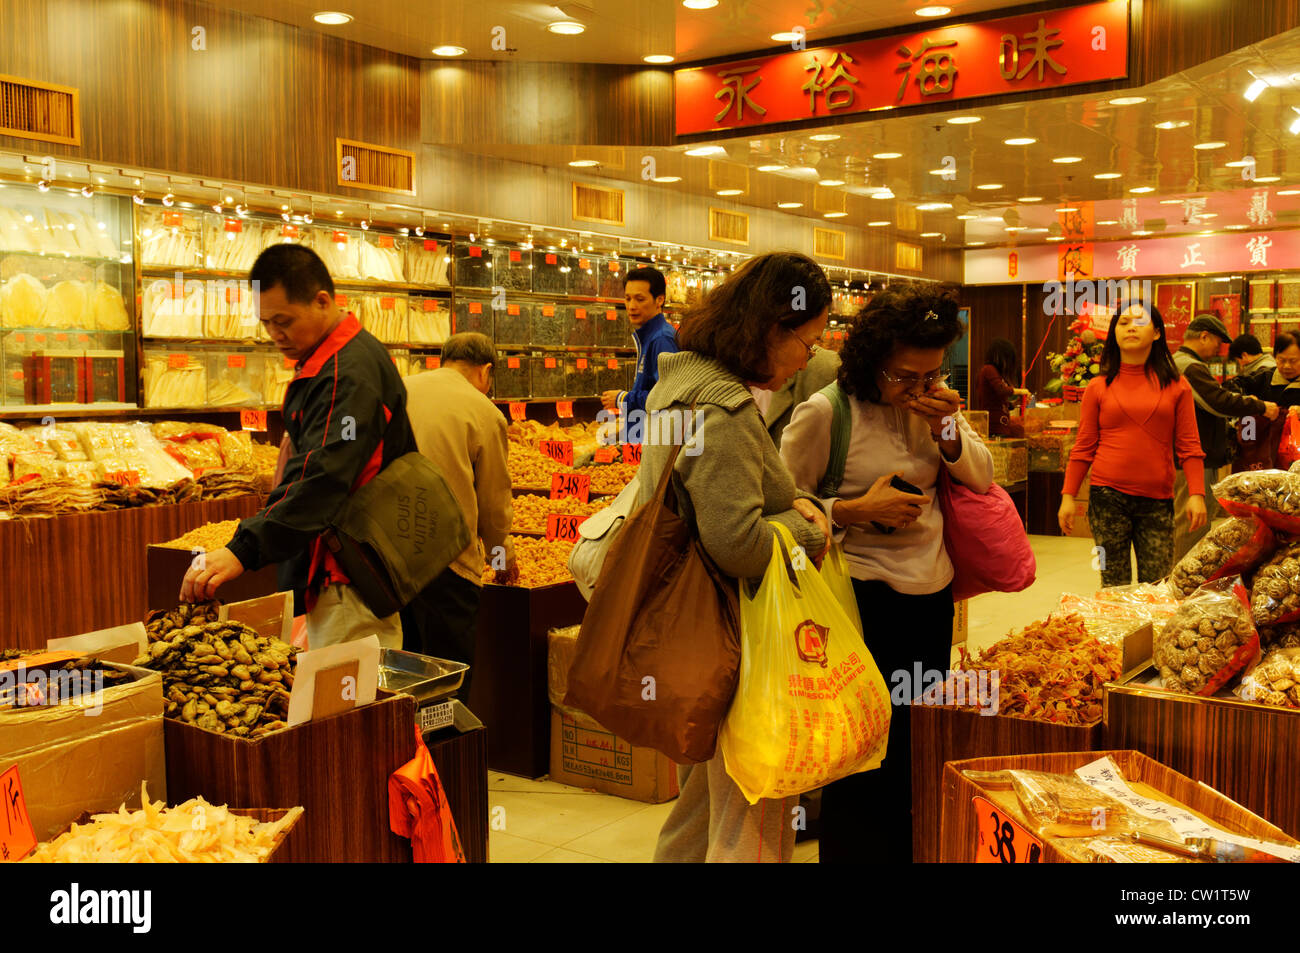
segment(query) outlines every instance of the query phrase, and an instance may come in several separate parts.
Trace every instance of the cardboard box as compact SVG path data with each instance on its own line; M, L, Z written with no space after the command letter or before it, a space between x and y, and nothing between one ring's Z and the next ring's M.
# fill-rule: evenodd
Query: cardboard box
M108 662L117 662L128 665L147 651L147 632L142 622L136 622L70 637L47 640L47 649L73 651Z
M649 803L660 803L676 797L679 791L675 764L665 756L649 748L632 746L586 717L579 719L553 708L551 723L551 753L550 776L553 781Z
M963 770L992 771L1015 769L1067 774L1104 756L1112 757L1129 787L1143 797L1175 802L1225 831L1259 839L1294 844L1285 832L1216 791L1134 750L1106 750L973 759L948 763L944 768L941 847L940 862L973 863L981 839L973 799L979 796L1003 812L1006 818L1032 833L1035 826L1024 814L1013 791L991 790L961 775ZM1036 835L1043 845L1039 862L1054 863L1073 862L1056 847L1056 837Z
M159 673L112 663L110 667L135 674L136 681L106 688L87 699L48 708L7 708L0 711L0 773L16 763L36 836L43 841L57 834L84 812L114 812L124 803L130 808L140 808L141 782L146 780L151 800L167 799L164 745L162 677Z
M293 592L279 592L238 602L225 603L219 607L218 618L222 621L231 620L243 623L253 629L261 636L278 639L291 645L293 622Z

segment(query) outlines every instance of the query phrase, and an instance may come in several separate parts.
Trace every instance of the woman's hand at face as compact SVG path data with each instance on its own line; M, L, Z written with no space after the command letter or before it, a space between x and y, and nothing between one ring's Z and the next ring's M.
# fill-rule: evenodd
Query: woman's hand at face
M941 435L947 420L955 415L960 410L960 393L947 388L936 388L913 399L908 406L912 412L925 419L936 437Z

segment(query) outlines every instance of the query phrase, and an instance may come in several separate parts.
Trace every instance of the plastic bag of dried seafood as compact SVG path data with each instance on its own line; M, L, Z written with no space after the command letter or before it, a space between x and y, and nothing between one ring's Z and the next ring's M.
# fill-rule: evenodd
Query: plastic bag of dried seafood
M1234 516L1257 516L1274 529L1300 536L1300 475L1283 470L1254 470L1233 474L1213 486L1213 493L1227 512Z
M1169 586L1180 597L1187 597L1205 583L1224 577L1245 574L1271 556L1277 545L1273 529L1258 516L1230 518L1216 526L1192 548L1174 568L1169 577Z
M1300 542L1288 544L1279 550L1256 571L1251 590L1251 607L1255 622L1261 625L1274 625L1300 620Z
M1153 657L1166 689L1206 696L1212 695L1253 660L1259 652L1259 637L1249 610L1247 592L1239 577L1234 576L1207 583L1181 604L1178 610L1156 634L1153 643Z
M1270 648L1258 662L1247 671L1240 684L1235 690L1235 694L1244 700L1277 707L1300 708L1300 646L1286 648L1274 646Z

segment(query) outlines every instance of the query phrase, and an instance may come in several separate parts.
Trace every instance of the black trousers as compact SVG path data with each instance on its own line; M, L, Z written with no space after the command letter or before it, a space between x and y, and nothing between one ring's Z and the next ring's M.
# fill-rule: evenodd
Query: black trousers
M823 789L821 812L820 862L832 862L904 864L912 861L912 811L910 741L910 708L895 703L892 712L887 752L881 768L838 780ZM864 640L892 695L895 685L894 672L904 672L911 682L915 663L920 662L923 670L947 671L950 666L954 605L950 586L936 593L916 596L898 593L882 581L852 580L864 628ZM914 686L913 696L920 694L923 686Z
M473 665L476 641L477 618L482 588L458 575L450 567L428 585L401 613L404 647L409 651ZM458 691L458 698L468 702L472 668Z

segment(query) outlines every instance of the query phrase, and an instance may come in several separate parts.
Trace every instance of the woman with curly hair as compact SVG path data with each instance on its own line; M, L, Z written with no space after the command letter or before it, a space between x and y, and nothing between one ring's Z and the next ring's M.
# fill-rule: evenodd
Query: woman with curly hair
M797 408L783 438L782 455L801 490L818 493L848 560L868 648L887 683L910 702L923 688L914 684L914 670L945 672L949 668L954 607L951 584L954 572L943 543L943 517L936 498L941 467L964 486L984 494L993 483L992 455L959 411L959 394L947 388L941 371L946 349L963 334L955 297L947 291L890 288L875 297L861 312L842 352L838 381ZM912 858L909 719L904 709L891 718L887 755L881 768L835 781L823 790L821 860L907 862ZM832 437L838 428L848 439L842 475L832 471ZM911 485L919 494L890 485L895 478Z

